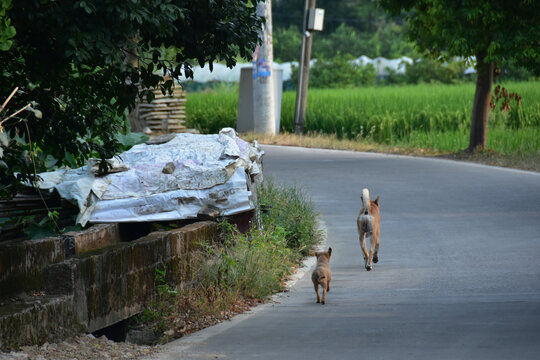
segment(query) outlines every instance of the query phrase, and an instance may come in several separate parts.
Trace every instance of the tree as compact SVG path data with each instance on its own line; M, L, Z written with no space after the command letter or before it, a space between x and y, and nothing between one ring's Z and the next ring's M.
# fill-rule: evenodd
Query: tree
M273 43L274 49L275 61L278 62L299 61L298 60L300 54L301 44L301 32L294 26L292 25L287 28L273 28Z
M510 60L514 63L525 67L539 75L540 68L540 2L535 0L521 0L515 1L495 0L491 1L477 0L378 0L381 6L395 14L404 11L409 23L409 37L418 44L421 50L427 50L436 57L443 55L449 57L457 56L467 58L474 57L477 73L476 88L472 112L469 151L486 147L487 123L493 81L499 65L503 62Z
M335 31L340 25L344 23L362 33L374 33L385 19L385 13L374 5L372 0L317 0L316 7L325 9L324 32L330 33ZM277 29L287 28L294 25L301 32L304 6L304 0L273 0L272 11L274 15L274 27Z
M12 0L0 0L0 51L7 50L11 47L12 43L11 38L16 34L15 28L11 24L11 20L5 16L6 12L12 5Z
M2 103L15 88L20 87L0 117L0 186L0 197L15 194L20 181L33 180L33 164L40 170L46 164L81 166L88 157L101 158L101 169L107 168L106 160L117 154L120 146L114 135L123 128L125 114L134 107L137 96L151 100L152 94L148 89L160 87L163 92L172 91L173 79L183 75L193 77L192 64L208 65L212 69L213 61L222 61L231 67L235 65L238 54L249 59L258 39L257 32L262 23L251 0L81 0L69 1L47 0L0 0L0 98ZM3 121L8 113L28 105L40 110L41 117L36 117L34 111ZM129 52L138 56L138 67L125 60ZM175 57L166 58L164 49L175 49ZM140 92L137 84L143 86Z

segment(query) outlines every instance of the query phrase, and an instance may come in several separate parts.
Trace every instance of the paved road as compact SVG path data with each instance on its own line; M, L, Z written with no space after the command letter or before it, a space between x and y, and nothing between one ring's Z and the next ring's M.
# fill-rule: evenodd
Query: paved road
M190 359L213 358L240 359L502 359L540 359L540 174L441 160L271 146L265 146L264 170L266 175L305 188L321 213L328 230L328 244L335 250L332 257L333 285L325 306L316 304L310 277L305 275L278 303L258 307L251 313L176 341L165 347L161 359ZM372 197L381 194L381 239L380 260L371 272L365 271L356 232L355 219L360 208L360 195L362 187L369 187Z

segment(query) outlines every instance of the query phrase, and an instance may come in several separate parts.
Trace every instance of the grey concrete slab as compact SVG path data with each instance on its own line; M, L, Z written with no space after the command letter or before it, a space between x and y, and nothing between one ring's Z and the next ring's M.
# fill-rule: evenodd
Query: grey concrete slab
M332 258L333 283L324 306L317 304L309 276L302 277L292 290L279 298L278 303L263 305L230 321L167 344L157 356L161 359L197 359L206 358L253 359L540 359L540 174L444 160L326 150L264 146L265 152L264 173L278 182L301 187L311 196L327 227L328 243L334 250ZM360 208L360 194L363 187L369 188L372 198L381 195L381 239L380 260L371 272L365 271L354 221Z

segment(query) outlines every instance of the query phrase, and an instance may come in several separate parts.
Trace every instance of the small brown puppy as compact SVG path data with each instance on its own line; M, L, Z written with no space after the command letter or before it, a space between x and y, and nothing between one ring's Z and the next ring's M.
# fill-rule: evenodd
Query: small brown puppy
M332 252L332 250L330 247L327 252L316 252L315 255L317 258L317 264L312 274L312 279L316 294L317 294L317 303L321 303L321 299L319 293L319 285L321 285L323 294L322 299L322 304L325 304L327 291L330 291L331 273L330 265L329 263Z

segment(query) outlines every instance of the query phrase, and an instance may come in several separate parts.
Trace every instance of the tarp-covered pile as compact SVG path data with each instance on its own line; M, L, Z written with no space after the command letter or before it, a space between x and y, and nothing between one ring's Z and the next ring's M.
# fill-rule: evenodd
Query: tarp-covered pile
M202 207L209 206L218 210L221 216L231 215L254 209L251 187L251 178L262 174L261 164L263 152L256 143L251 144L239 138L233 129L225 128L218 135L177 134L168 142L157 145L140 144L123 153L119 157L112 160L113 172L102 176L95 176L93 164L77 169L60 169L56 171L38 174L43 179L38 186L42 189L57 190L60 196L77 204L80 210L77 222L84 225L88 222L138 222L174 220L196 218Z

